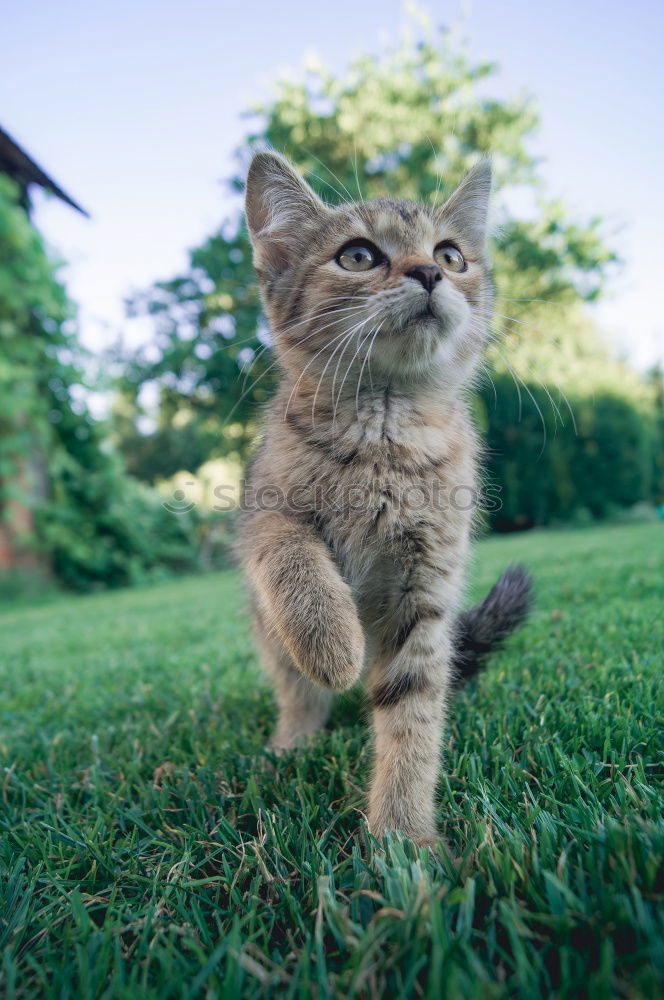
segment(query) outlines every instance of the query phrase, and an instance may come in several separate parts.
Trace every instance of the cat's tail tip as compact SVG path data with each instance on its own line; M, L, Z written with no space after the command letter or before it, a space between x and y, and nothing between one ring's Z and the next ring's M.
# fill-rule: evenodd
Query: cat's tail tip
M489 593L482 602L461 614L457 621L457 639L456 650L452 666L455 687L461 687L484 667L487 659L492 653L499 649L504 641L528 616L534 600L534 590L531 574L521 565L515 564L507 567Z

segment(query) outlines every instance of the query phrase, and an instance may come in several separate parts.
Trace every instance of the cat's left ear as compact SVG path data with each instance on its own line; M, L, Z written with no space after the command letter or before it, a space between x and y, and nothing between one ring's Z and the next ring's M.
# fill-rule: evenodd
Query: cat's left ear
M488 228L488 218L489 204L492 185L492 172L491 161L487 158L483 158L471 169L459 186L440 209L439 217L446 227L458 235L459 240L468 244L476 253L481 253L485 250Z
M302 254L302 226L327 214L328 210L304 179L283 156L270 152L260 152L254 156L249 169L246 186L245 209L248 227L254 251L254 264L259 275L269 280L276 277L289 267L295 253Z

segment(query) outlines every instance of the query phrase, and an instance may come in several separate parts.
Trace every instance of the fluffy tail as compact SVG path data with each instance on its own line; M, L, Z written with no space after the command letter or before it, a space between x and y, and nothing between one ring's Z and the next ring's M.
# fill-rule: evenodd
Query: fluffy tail
M531 576L523 566L513 565L507 568L483 601L460 615L457 622L457 646L453 666L456 687L461 687L484 667L487 657L501 647L502 643L527 617L533 602L533 589Z

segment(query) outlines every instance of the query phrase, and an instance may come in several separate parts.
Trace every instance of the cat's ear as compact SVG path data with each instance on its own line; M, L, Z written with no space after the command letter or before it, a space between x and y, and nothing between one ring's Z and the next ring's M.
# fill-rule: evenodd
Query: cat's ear
M326 214L328 210L302 177L283 156L271 152L260 152L254 156L248 172L245 197L245 212L254 252L254 263L257 271L268 278L275 277L288 268L294 253L302 253L302 226Z
M491 161L485 157L472 168L455 191L440 209L440 218L447 228L458 234L460 240L470 245L474 251L480 253L484 250L487 238L489 205L492 183L492 172Z

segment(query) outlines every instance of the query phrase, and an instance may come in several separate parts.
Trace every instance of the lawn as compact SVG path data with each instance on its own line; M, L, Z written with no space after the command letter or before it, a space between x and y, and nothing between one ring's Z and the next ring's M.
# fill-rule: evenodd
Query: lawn
M231 572L0 612L0 953L0 994L9 997L142 998L216 997L379 998L609 997L652 998L664 995L664 858L662 705L664 524L609 527L492 538L477 545L471 597L482 595L508 561L524 560L536 577L538 600L532 619L475 684L457 697L451 717L446 773L440 784L440 823L457 860L435 856L395 837L382 845L368 838L362 812L371 759L361 694L352 692L338 702L331 728L311 747L277 760L264 748L275 712L251 648L238 578Z

